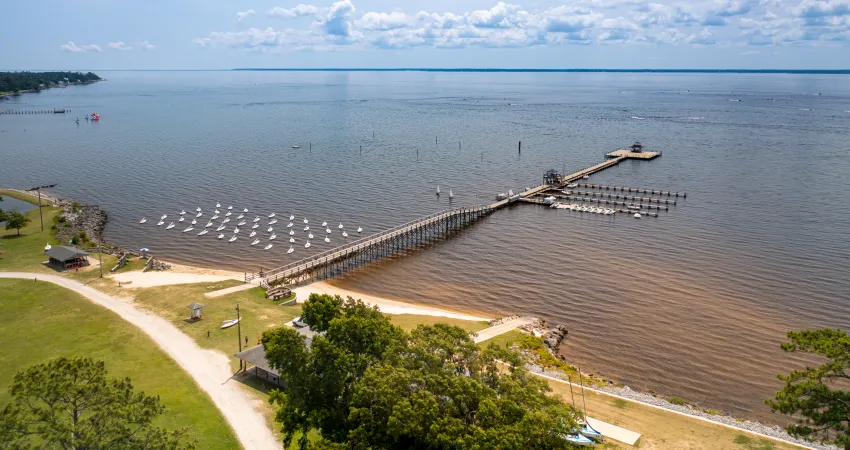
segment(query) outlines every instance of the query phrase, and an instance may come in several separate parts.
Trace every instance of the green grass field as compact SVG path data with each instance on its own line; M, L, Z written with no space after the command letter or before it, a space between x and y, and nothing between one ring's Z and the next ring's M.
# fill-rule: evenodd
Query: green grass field
M241 448L233 432L207 395L199 389L192 379L151 340L140 330L124 321L117 315L92 303L75 293L48 283L25 280L11 280L1 279L0 287L0 340L3 344L3 363L0 367L0 405L4 405L9 401L8 388L17 370L62 356L84 356L105 361L111 377L130 377L136 388L149 394L159 395L169 411L158 419L158 425L168 428L188 427L193 438L198 440L198 449L230 449Z

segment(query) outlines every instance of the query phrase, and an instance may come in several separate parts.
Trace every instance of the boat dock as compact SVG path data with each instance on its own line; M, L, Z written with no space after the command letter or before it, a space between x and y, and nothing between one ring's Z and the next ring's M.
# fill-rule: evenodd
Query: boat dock
M71 112L71 109L56 108L51 109L0 109L0 115L22 115L45 114L66 114Z
M682 193L669 191L653 190L638 188L614 186L581 183L577 183L577 187L605 190L615 190L627 192L645 193L650 194L671 196L687 198L686 193Z
M517 202L552 205L541 197L553 191L560 191L579 180L618 164L626 159L651 160L660 156L662 152L645 152L638 142L629 149L621 149L607 154L607 160L564 176L553 170L546 173L542 184L487 205L441 211L390 229L311 256L271 270L246 273L244 281L258 283L265 287L283 284L289 286L303 284L340 275L354 268L382 258L399 254L409 249L421 247L446 238L494 212ZM589 202L623 206L628 209L614 209L618 212L658 217L658 210L668 210L668 205L676 205L676 200L581 191L580 195L565 195L561 192L555 194L560 198L582 202ZM596 189L619 190L654 195L681 196L676 192L582 184L583 188ZM612 199L633 200L636 204Z

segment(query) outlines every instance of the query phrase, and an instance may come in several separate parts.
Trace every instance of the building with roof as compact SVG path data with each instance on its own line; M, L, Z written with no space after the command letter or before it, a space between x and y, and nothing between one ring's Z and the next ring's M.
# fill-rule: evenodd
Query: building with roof
M238 359L246 363L246 372L251 371L247 367L248 364L254 365L253 370L255 376L262 379L270 382L282 387L286 387L280 379L279 372L270 367L265 355L265 350L263 345L258 345L233 355ZM305 343L308 350L311 346L312 340L316 333L306 327L296 329L299 333L305 336Z
M52 247L46 250L45 253L49 258L49 263L54 266L64 270L67 269L84 267L89 265L88 257L88 253L76 247L62 246Z

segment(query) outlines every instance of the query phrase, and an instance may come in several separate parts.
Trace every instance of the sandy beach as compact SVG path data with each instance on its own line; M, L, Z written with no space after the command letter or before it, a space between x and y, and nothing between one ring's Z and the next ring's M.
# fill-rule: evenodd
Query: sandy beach
M110 277L121 283L130 283L122 286L126 288L144 288L167 285L198 283L210 283L227 280L235 280L242 281L244 276L242 273L213 269L202 268L170 263L166 263L171 266L171 270L165 271L151 271L147 272L135 271L119 273L110 275Z
M492 319L487 317L451 311L434 307L402 302L364 294L336 287L324 282L317 282L306 286L295 289L299 302L306 300L311 293L335 295L339 295L344 298L350 296L356 299L360 299L368 304L378 306L384 313L391 314L409 314L435 316L474 321L486 321Z

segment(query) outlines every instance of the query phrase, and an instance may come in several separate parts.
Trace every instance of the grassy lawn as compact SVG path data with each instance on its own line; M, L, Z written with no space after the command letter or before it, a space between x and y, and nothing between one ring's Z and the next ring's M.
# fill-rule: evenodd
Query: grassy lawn
M387 315L393 324L400 327L406 331L410 331L420 325L433 325L439 323L443 323L460 327L469 332L476 332L488 327L488 323L484 321L479 322L466 320L424 315L400 314L402 315Z
M90 302L77 294L48 283L19 280L0 280L0 341L4 344L3 363L0 367L0 406L9 400L8 389L14 374L20 369L61 356L86 356L105 361L111 377L130 377L137 389L160 397L169 410L158 422L159 426L173 428L186 426L198 443L198 449L231 449L240 448L234 434L209 398L180 367L164 353L142 331L127 323L115 314Z

